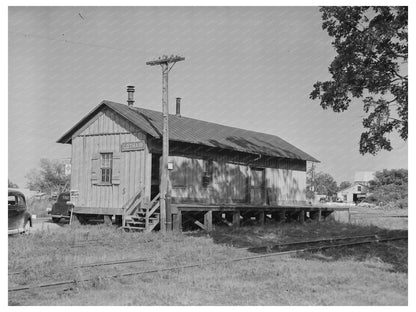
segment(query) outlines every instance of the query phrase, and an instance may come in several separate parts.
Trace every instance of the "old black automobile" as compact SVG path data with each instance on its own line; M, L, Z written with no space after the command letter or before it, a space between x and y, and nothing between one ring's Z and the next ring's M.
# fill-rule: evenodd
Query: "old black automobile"
M24 194L17 190L13 190L9 189L8 192L8 234L28 233L32 224L32 216L27 210L26 200Z
M59 195L57 201L52 207L51 211L52 219L53 222L58 222L62 219L64 219L69 220L71 211L72 206L73 207L72 203L70 203L70 193L68 192L64 192Z

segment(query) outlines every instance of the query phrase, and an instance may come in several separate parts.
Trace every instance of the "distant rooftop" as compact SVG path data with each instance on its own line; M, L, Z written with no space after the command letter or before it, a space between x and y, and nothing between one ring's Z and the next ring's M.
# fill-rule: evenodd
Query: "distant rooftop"
M375 172L369 171L357 171L359 172L355 172L354 178L354 182L368 182L374 179L374 176Z

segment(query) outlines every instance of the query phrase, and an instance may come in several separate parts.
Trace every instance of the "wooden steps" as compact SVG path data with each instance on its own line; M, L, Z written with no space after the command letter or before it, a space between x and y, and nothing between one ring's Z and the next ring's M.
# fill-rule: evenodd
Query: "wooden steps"
M123 218L123 229L130 231L139 231L150 232L156 228L160 221L160 212L159 205L160 193L150 202L145 202L142 198L143 190L142 190L130 200L128 202L123 208L124 213Z

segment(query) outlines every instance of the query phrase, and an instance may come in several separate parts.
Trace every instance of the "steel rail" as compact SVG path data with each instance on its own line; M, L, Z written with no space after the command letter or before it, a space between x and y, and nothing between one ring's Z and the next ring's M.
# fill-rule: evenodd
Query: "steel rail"
M288 247L292 246L310 244L325 243L329 242L329 243L337 241L349 240L362 239L373 238L376 240L384 238L393 238L396 236L390 236L384 235L381 233L377 234L376 232L376 234L368 235L362 235L343 237L338 237L319 239L294 242L283 243L272 245L267 245L255 247L244 247L244 249L246 249L250 251L256 250L260 250L264 249L268 250L271 248L275 248L279 249L284 247Z
M101 262L90 263L72 266L72 268L83 268L100 266L113 265L130 263L134 263L147 261L150 259L148 258L138 258L136 259L131 259L117 260ZM9 272L8 275L16 275L21 274L24 272L22 271L16 271L14 272Z
M92 267L99 266L112 265L121 264L132 263L148 261L150 259L148 258L137 258L139 259L134 259L116 260L112 261L100 262L86 264L73 266L73 268L79 268Z
M342 244L308 247L299 249L280 252L261 254L263 255L250 256L210 262L204 263L196 263L178 266L153 269L148 270L131 272L114 274L112 275L103 276L104 279L116 278L141 275L145 274L162 272L207 266L218 264L224 264L234 262L257 259L279 256L296 253L303 252L343 247L373 243L400 240L407 240L408 236L402 236L400 237L388 237L371 240L366 240L358 242L342 243ZM70 280L47 283L35 285L31 285L9 288L7 292L12 292L28 290L38 288L47 288L47 287L84 282L89 282L95 278L85 278L87 279L75 280Z

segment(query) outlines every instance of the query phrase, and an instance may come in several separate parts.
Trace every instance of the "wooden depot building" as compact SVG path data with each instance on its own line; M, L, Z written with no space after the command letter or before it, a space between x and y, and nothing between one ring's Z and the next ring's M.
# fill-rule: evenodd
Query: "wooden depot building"
M180 230L186 222L210 230L214 221L237 225L242 221L257 218L262 224L265 218L285 219L298 212L302 221L306 210L320 215L331 213L321 209L317 210L306 204L306 161L318 162L316 159L277 136L222 125L180 116L180 99L177 99L176 114L169 115L169 183L170 207L166 225ZM159 200L160 168L162 149L162 112L155 111L133 106L131 102L127 105L104 100L61 137L57 142L72 145L71 201L75 204L74 213L80 219L93 215L112 216L127 229L144 229L148 231L159 227Z

